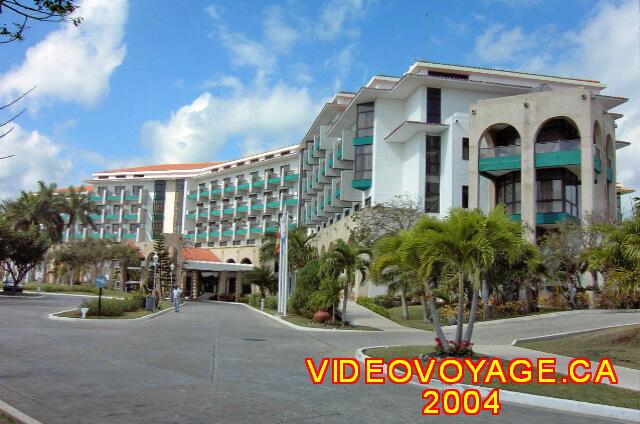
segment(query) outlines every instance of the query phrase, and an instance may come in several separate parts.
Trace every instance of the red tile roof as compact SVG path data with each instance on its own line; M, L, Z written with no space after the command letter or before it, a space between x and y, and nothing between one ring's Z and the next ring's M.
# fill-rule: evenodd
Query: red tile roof
M83 192L92 192L93 190L93 186L89 185L84 185L86 186L81 186L73 187L77 193L81 189L83 189L82 193ZM69 192L69 188L58 188L54 191L57 193L67 193Z
M214 253L207 249L203 248L183 248L182 250L183 260L199 261L204 262L220 262L220 260Z
M156 171L188 170L198 169L223 163L224 162L201 162L197 163L177 164L164 164L148 165L136 167L124 168L100 171L99 173L135 172Z

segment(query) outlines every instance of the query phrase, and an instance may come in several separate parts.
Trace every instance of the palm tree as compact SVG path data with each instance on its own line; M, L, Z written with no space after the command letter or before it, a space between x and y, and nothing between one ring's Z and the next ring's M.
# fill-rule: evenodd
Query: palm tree
M387 283L389 290L393 292L398 291L400 292L403 319L408 319L407 293L412 289L412 285L417 281L416 275L416 271L404 263L403 256L399 249L403 239L401 235L395 235L383 236L376 241L373 246L373 260L370 266L370 273L374 282L383 283Z
M506 216L502 207L497 207L487 217L479 210L452 209L447 219L443 221L440 228L427 230L419 241L415 241L420 252L420 260L424 267L428 269L438 264L442 265L444 274L453 276L457 281L458 305L456 335L456 347L462 347L463 341L470 342L476 317L478 297L482 274L487 272L499 255L503 255L510 262L515 260L520 251L523 242L521 226ZM472 284L473 292L469 324L464 339L463 334L465 299L465 284L468 280Z
M5 201L2 206L2 211L7 219L14 224L17 229L26 229L33 225L39 226L45 230L52 242L60 242L62 238L62 234L65 227L65 223L61 214L66 212L65 202L63 197L56 194L56 184L46 185L43 181L38 182L39 189L37 193L28 192L22 191L18 199L14 201Z
M89 201L88 196L85 192L84 186L82 186L77 189L71 186L70 186L65 196L63 208L68 216L67 227L71 227L78 223L86 227L96 228L91 217L91 214L96 213L97 207Z
M288 262L290 271L294 271L303 267L309 261L317 257L316 249L310 243L316 234L308 234L305 227L297 227L288 231ZM260 247L260 262L277 261L278 255L276 248L278 234L271 232L265 234Z
M363 280L366 278L366 274L369 264L369 259L370 249L358 245L354 243L348 243L341 239L339 239L331 244L326 256L326 266L336 271L344 272L345 276L344 293L341 316L344 322L346 318L347 303L351 288L355 283L356 272L360 272Z
M271 293L274 293L277 289L278 282L277 277L269 267L263 266L257 266L252 270L245 273L243 278L244 282L258 286L260 291L261 298L264 298L267 290Z

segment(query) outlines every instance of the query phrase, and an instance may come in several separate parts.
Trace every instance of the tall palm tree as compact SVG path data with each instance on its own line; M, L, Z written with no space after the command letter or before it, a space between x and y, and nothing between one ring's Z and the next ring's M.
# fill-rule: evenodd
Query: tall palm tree
M78 223L86 227L90 227L95 230L96 227L91 217L91 214L95 213L97 209L95 205L90 202L84 186L77 188L70 186L64 198L63 208L68 216L67 226L71 227Z
M331 244L326 256L328 264L334 269L345 273L344 294L341 314L343 321L346 316L347 304L351 288L355 283L355 276L359 271L364 281L368 269L370 249L358 245L354 243L348 243L340 238Z
M442 264L444 274L453 276L457 280L458 302L456 337L456 346L461 347L463 341L470 342L476 315L481 276L485 272L492 266L498 255L503 255L510 261L515 259L523 243L521 226L506 216L502 207L497 207L487 217L479 210L453 209L440 228L427 230L415 244L420 252L420 260L424 267L430 268L438 264ZM469 324L464 339L463 334L465 299L465 284L468 280L474 289Z

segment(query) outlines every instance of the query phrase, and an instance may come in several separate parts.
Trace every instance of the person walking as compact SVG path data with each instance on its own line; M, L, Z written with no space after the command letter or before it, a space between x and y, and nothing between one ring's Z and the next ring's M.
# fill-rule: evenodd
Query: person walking
M179 287L179 286L175 285L174 288L172 292L172 296L174 305L175 312L179 312L180 302L180 298L182 291Z

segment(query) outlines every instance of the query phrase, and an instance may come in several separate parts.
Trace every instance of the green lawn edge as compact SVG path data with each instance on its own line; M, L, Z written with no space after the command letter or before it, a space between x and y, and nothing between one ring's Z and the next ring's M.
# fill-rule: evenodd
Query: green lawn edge
M289 315L282 318L286 321L299 326L309 328L331 329L338 330L350 330L373 331L382 331L380 329L368 326L348 325L350 326L335 326L327 324L317 323L304 317L299 316L295 315ZM262 311L275 316L278 311L274 309L266 308ZM256 310L260 310L259 308L251 305L248 305Z
M598 385L590 384L583 385L567 384L544 385L532 384L510 384L504 385L495 383L485 386L510 391L557 398L628 408L640 410L640 392L602 384ZM422 354L432 352L434 347L430 345L409 345L405 346L394 346L364 349L363 353L368 356L385 359L385 361L395 358L413 359L418 357ZM464 384L471 384L470 378L465 375Z

